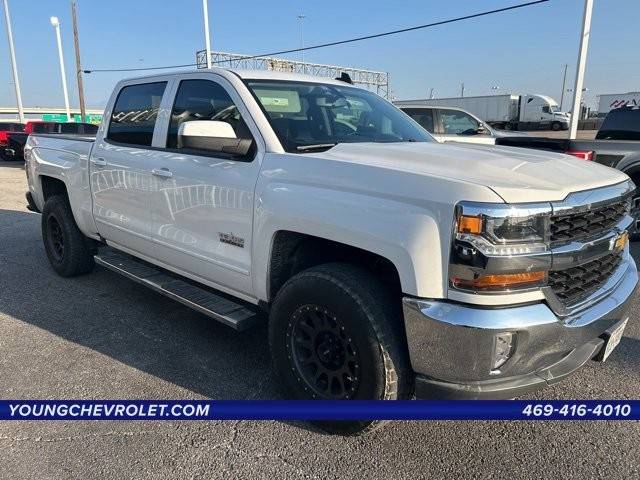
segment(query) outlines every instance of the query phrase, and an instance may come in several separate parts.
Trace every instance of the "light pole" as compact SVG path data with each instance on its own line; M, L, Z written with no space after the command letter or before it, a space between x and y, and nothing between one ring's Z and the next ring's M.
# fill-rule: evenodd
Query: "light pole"
M19 121L25 124L25 120L20 87L17 68L11 25L8 2L8 0L4 0L4 10L10 54L13 76L16 97L19 116Z
M208 0L203 0L203 13L204 21L205 39L205 43L207 62L207 68L212 68L211 50L210 35L209 25L208 4Z
M564 95L565 92L566 78L568 66L568 64L565 64L564 69L563 80L561 93L560 110L562 111Z
M303 74L304 72L305 74L306 70L304 63L304 19L307 17L303 14L297 15L300 25L301 50L301 60L303 64Z
M72 121L69 103L65 69L63 55L61 38L60 29L60 23L58 17L52 16L50 20L51 25L54 27L56 34L59 57L60 67L63 89L65 105L66 113L68 122Z
M593 9L593 0L585 0L585 4L583 18L582 32L580 42L578 61L576 71L575 84L573 90L573 102L571 114L569 133L569 139L575 139L577 135L577 131L580 114L581 101L588 48L592 13Z
M84 93L82 73L78 33L77 20L77 9L76 0L72 0L71 3L72 17L74 41L76 68L78 90L80 110L81 122L87 121L84 97Z

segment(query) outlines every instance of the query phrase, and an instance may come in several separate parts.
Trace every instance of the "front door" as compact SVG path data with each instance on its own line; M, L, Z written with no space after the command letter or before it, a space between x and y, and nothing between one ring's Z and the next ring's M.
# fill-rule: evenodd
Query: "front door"
M251 293L251 250L254 191L260 168L259 156L255 141L250 154L243 159L217 152L183 148L178 134L180 125L185 121L215 120L230 123L238 138L256 138L243 119L248 117L237 93L225 79L208 74L200 78L192 76L179 82L165 132L166 149L153 158L158 186L152 199L152 208L157 257L170 268L199 280L203 280L216 287L243 293Z
M454 109L438 109L440 119L441 131L438 136L439 140L445 142L457 142L483 144L495 144L495 140L490 131L479 121L471 115L463 111Z
M154 187L154 180L151 174L155 152L151 149L155 127L162 99L168 82L155 82L126 85L121 89L114 104L106 133L98 136L92 151L90 161L90 181L93 198L93 213L98 231L109 243L147 256L153 249L153 237L149 197Z

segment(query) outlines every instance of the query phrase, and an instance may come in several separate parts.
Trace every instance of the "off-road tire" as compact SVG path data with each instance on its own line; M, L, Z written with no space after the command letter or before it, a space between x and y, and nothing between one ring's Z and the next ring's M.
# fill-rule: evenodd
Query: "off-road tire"
M359 371L357 389L345 398L361 400L385 400L410 399L413 393L413 374L409 365L400 298L388 286L384 286L371 272L359 267L342 263L330 263L314 267L297 274L285 283L278 293L270 311L269 330L270 349L275 370L288 398L305 400L327 398L314 393L303 372L292 358L295 353L290 335L297 313L311 306L335 314L338 324L345 327L344 343L348 339L358 353ZM362 434L380 426L382 422L372 421L313 421L312 423L329 433L348 435ZM315 351L316 359L321 357Z
M94 267L94 257L95 250L91 240L84 236L77 227L68 199L62 195L56 195L47 199L43 208L41 222L43 240L46 253L52 267L60 276L71 277L90 272Z

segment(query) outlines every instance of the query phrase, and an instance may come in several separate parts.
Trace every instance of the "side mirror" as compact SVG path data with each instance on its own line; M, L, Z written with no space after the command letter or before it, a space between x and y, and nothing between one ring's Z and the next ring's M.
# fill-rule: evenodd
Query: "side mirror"
M478 134L485 134L489 132L489 131L485 125L480 124L477 129L476 132Z
M252 139L239 138L238 139L232 126L227 122L211 120L200 120L196 121L189 121L181 123L178 132L178 147L197 150L202 150L214 152L225 153L236 156L246 156L250 151L253 141Z

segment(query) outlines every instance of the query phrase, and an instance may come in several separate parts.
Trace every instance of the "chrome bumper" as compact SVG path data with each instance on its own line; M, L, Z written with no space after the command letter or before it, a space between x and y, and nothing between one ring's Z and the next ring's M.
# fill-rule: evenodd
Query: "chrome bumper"
M619 267L624 272L619 281L604 298L589 307L569 316L560 318L544 303L502 308L485 308L451 302L404 298L403 308L410 360L416 375L416 397L421 398L511 398L561 380L598 354L608 333L622 320L628 317L630 304L638 282L638 272L633 258L627 254L625 263ZM492 371L494 337L503 332L516 333L515 349L510 359L497 371Z

